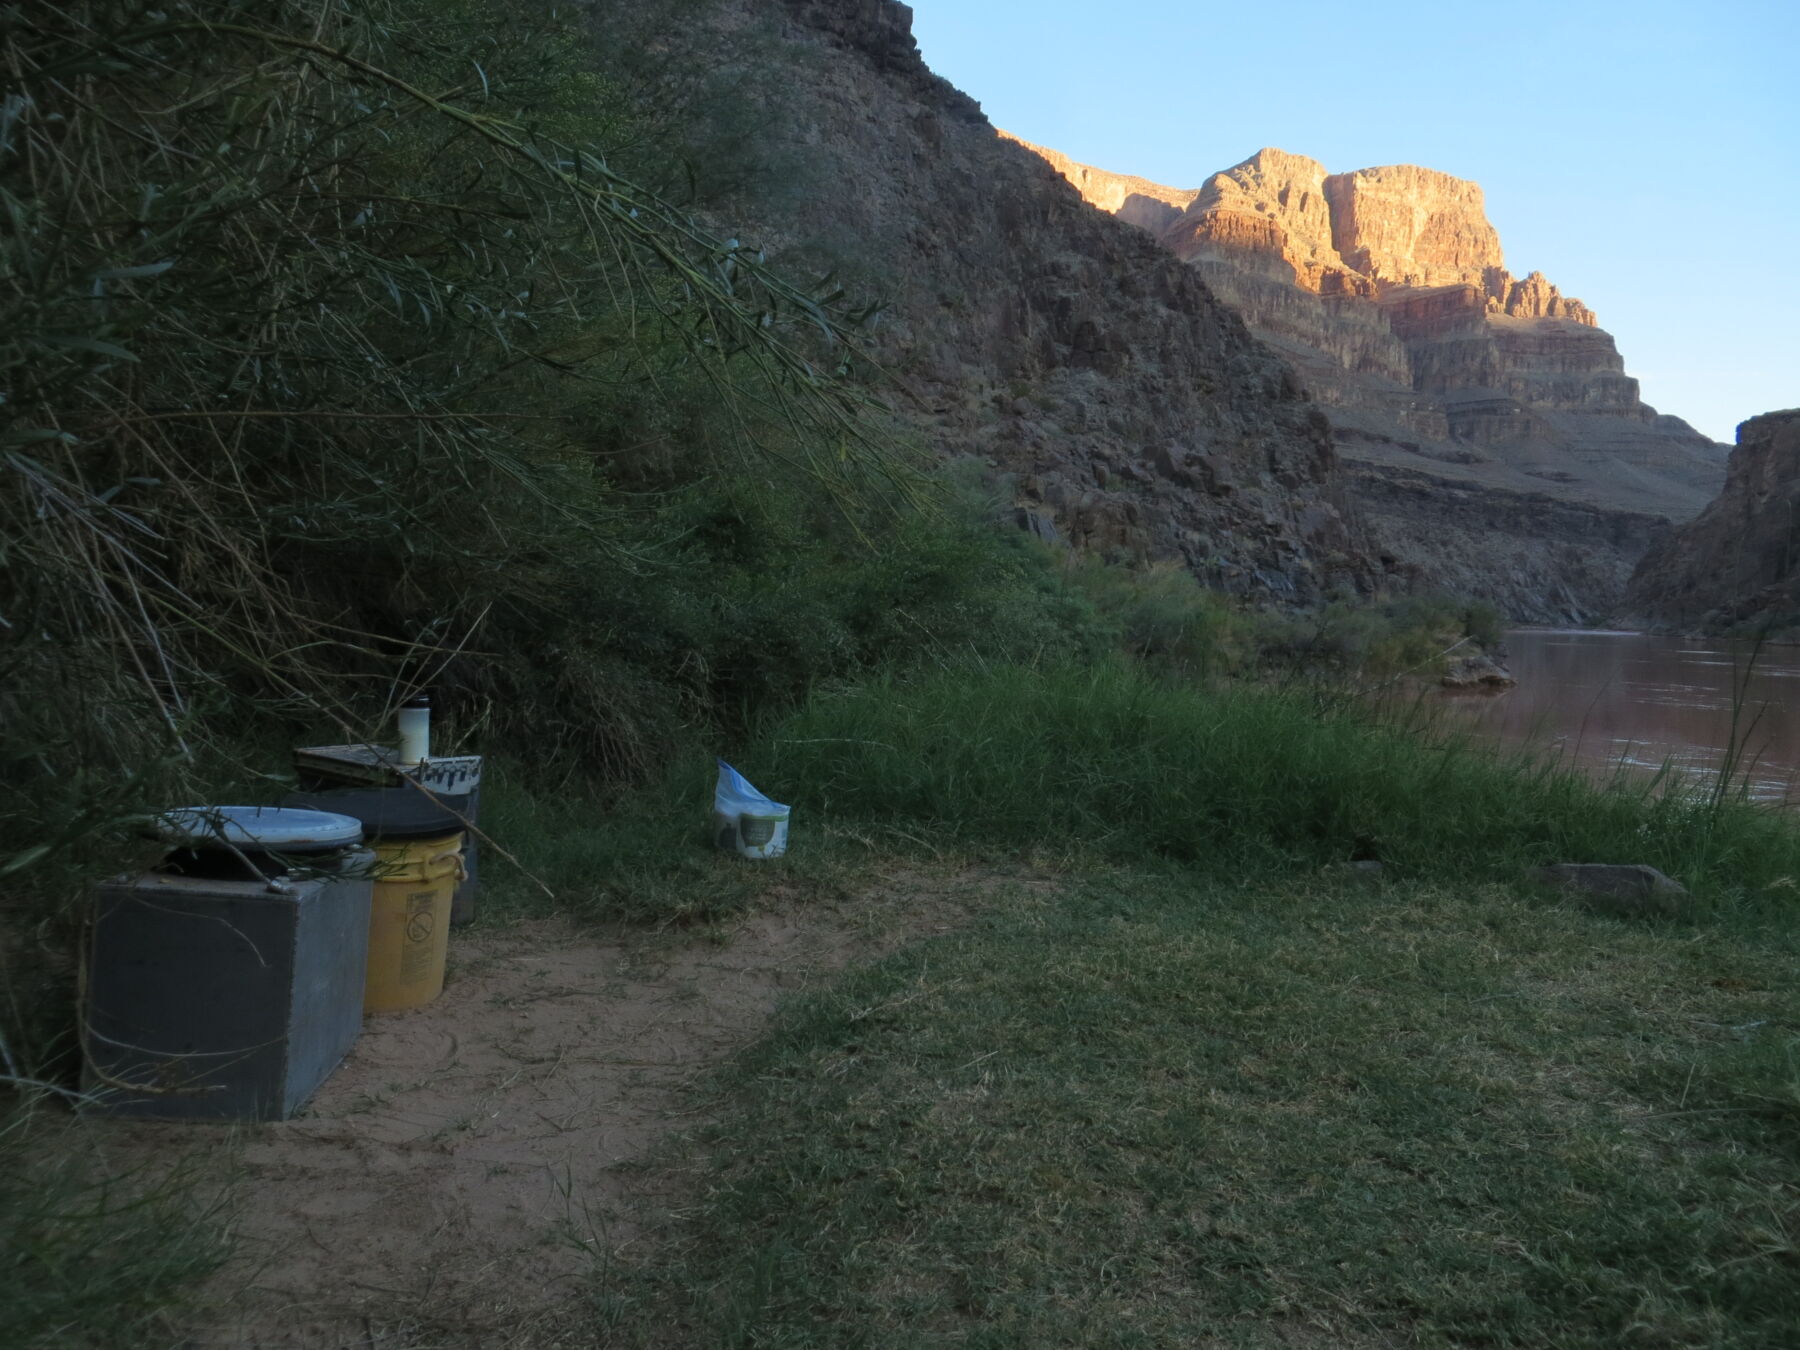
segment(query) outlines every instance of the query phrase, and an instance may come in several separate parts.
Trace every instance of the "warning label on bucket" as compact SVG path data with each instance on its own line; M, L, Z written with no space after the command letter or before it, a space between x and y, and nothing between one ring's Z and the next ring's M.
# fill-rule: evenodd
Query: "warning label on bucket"
M434 904L439 894L435 889L407 895L404 928L406 942L402 950L400 976L402 981L407 982L432 978L431 942L436 920Z

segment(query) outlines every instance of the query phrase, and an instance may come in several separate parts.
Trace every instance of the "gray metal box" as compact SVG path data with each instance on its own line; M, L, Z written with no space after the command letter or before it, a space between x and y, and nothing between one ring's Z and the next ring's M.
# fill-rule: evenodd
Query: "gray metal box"
M105 882L97 892L82 1033L87 1062L84 1086L99 1098L90 1109L105 1113L169 1118L255 1120L284 1119L296 1113L349 1052L361 1028L372 884L367 875L373 856L358 850L344 870L364 873L361 879L214 880L152 873Z

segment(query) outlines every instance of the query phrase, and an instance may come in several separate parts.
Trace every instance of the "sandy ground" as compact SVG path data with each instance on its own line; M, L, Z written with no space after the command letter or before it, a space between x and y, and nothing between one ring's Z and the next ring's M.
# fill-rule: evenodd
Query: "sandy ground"
M716 928L659 935L638 930L600 937L554 920L465 935L456 944L446 994L426 1009L368 1020L358 1046L298 1119L245 1129L232 1137L240 1176L236 1259L207 1290L212 1315L190 1331L194 1348L543 1347L592 1343L578 1309L606 1267L681 1202L681 1180L645 1163L708 1108L693 1084L762 1031L779 1000L906 939L957 926L994 878L889 877L880 890L838 902L780 906ZM127 1152L193 1147L196 1127L119 1122L113 1143Z

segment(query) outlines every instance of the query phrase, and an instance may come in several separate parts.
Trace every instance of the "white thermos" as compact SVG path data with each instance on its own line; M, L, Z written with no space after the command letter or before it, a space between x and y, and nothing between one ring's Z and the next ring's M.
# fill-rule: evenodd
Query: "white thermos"
M430 755L430 704L428 696L421 693L407 700L400 709L398 715L399 751L398 758L400 763L410 765L426 762Z

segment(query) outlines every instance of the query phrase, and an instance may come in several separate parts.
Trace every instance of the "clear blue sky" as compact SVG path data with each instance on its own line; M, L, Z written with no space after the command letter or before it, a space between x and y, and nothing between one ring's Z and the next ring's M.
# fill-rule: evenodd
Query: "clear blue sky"
M915 31L928 64L981 103L994 124L1084 162L1188 188L1267 145L1316 158L1334 172L1395 163L1421 164L1479 182L1515 274L1537 270L1596 310L1652 404L1728 442L1738 421L1800 400L1800 0L1520 0L1491 6L1416 0L1216 2L1187 0L914 0Z

